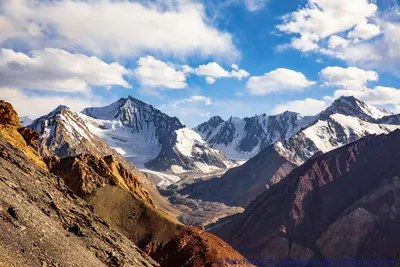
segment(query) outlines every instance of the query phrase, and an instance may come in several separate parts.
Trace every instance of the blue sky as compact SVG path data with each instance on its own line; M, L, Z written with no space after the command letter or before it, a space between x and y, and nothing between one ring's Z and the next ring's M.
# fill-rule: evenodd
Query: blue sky
M388 0L300 0L251 0L203 1L189 0L153 1L67 0L53 1L21 0L5 0L0 3L0 96L13 104L21 115L39 116L48 112L60 104L65 104L78 111L84 107L106 105L122 97L132 95L180 119L192 127L214 115L221 115L225 120L231 116L242 117L265 113L272 114L290 110L306 115L317 113L341 95L353 95L371 104L400 113L400 82L399 78L400 40L399 10L396 1Z

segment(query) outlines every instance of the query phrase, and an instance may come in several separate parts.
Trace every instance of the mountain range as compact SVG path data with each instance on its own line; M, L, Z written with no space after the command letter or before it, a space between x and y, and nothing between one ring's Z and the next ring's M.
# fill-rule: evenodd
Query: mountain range
M107 144L126 159L130 161L136 166L143 169L147 168L152 170L176 173L197 172L203 173L218 172L234 165L221 153L213 149L194 131L186 126L178 119L165 114L151 106L132 97L124 98L106 107L85 109L80 113L73 112L67 107L61 106L50 113L34 121L28 126L41 134L40 143L42 155L53 154L62 157L80 154L87 148L91 151L100 150L99 154L115 154L109 148L105 149L104 145L100 145L99 138ZM180 180L175 176L165 176L167 180L171 177L172 181L161 181L162 185Z
M229 205L245 207L262 192L271 185L277 183L294 169L316 155L327 152L355 141L367 135L389 133L400 127L398 115L394 115L389 112L368 105L353 97L341 97L335 101L328 108L317 115L306 119L310 124L301 128L289 138L282 139L266 147L255 156L240 166L229 170L220 178L211 179L206 181L188 185L181 190L181 194L187 194L191 197L211 201L218 201ZM293 123L289 128L296 128Z
M53 256L38 254L27 244L39 236L29 218L37 217L43 225L49 225L53 230L46 238L46 244L37 244L44 250L60 247L75 257L86 257L85 264L91 266L201 266L218 266L217 260L229 258L271 259L293 259L304 260L373 258L400 259L399 242L399 176L400 116L369 105L353 97L341 97L317 115L305 117L291 111L272 116L262 115L243 119L231 118L226 121L217 116L193 129L188 128L178 118L169 116L149 105L130 96L105 107L88 108L79 113L63 105L23 127L30 119L18 117L10 104L0 101L0 191L16 197L8 199L0 198L7 210L0 211L0 223L9 237L27 229L33 234L27 239L17 239L19 246L46 263L56 264L65 262L64 255L57 250ZM38 260L7 251L12 256L6 262L36 264ZM72 251L58 241L65 230L74 236L67 245L82 248L79 253ZM193 222L192 216L199 222L211 222L206 228L225 242L201 228L191 227L181 224ZM0 241L8 245L11 240L0 234ZM116 247L115 243L106 240L109 235L124 248ZM139 259L141 264L133 263Z

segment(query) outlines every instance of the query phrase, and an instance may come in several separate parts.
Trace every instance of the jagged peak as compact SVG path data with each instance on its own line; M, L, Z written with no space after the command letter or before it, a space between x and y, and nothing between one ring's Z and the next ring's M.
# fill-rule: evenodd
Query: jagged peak
M349 116L358 117L365 120L369 121L373 121L375 120L392 114L392 113L383 109L380 109L373 106L369 105L353 96L342 96L337 99L326 109L321 113L319 117L323 119L333 114L337 113Z

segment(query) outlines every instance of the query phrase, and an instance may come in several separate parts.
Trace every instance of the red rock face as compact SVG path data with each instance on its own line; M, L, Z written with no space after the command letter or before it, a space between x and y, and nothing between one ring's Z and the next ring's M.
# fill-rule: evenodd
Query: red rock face
M225 240L248 258L268 257L287 258L307 258L320 257L328 259L343 258L400 258L400 196L400 149L400 130L388 135L370 136L351 144L310 160L292 172L280 182L258 196L242 215L220 226L215 227L211 231Z

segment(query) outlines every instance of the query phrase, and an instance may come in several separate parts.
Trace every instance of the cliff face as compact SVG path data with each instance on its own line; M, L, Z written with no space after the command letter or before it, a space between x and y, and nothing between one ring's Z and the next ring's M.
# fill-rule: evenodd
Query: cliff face
M400 144L400 130L387 135L369 136L356 142L311 159L293 171L279 183L257 197L243 214L210 230L222 238L247 257L309 259L313 258L336 259L346 258L351 259L377 259L396 259L400 258L399 225L400 215L398 211L400 187L400 152L397 148Z

